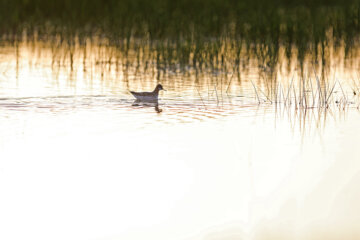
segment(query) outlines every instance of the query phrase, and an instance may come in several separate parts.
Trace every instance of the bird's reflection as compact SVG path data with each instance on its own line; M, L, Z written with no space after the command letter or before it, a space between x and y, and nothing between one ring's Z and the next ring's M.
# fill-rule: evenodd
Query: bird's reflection
M133 106L151 107L155 107L154 108L157 113L161 113L163 111L159 106L158 100L148 101L135 100L132 105Z

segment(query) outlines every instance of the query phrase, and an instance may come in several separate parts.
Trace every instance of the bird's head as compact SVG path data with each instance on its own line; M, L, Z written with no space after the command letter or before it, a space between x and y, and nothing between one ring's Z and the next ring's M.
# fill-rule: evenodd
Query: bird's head
M157 92L158 91L162 90L166 91L161 84L158 84L156 87Z

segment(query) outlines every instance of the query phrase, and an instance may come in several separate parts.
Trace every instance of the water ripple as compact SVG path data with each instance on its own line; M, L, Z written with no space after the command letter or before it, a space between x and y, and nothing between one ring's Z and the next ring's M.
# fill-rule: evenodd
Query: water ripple
M158 104L150 103L136 103L133 99L121 98L116 96L96 95L88 95L84 96L61 96L39 97L9 98L0 98L0 110L3 116L11 115L18 111L31 113L52 114L60 115L66 113L86 112L88 111L100 113L106 111L112 111L113 114L118 116L120 115L125 116L132 121L138 121L142 118L143 124L152 124L155 116L162 115L156 118L157 123L171 124L176 122L185 123L208 121L214 119L219 119L238 114L242 112L245 113L257 106L257 104L252 104L240 102L223 102L220 104L215 101L211 101L196 99L167 99L161 100Z

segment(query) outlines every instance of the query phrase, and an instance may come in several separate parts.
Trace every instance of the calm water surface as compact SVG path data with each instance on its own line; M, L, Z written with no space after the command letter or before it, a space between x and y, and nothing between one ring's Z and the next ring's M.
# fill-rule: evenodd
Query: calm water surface
M360 114L357 108L357 96L352 93L357 85L358 62L355 57L347 63L341 55L331 55L326 75L341 82L344 93L336 87L333 102L345 95L350 103L343 110L335 104L325 110L319 108L297 109L266 101L268 85L263 80L268 77L267 69L263 69L256 60L251 59L237 75L231 71L187 69L185 73L176 68L162 69L152 62L136 64L136 57L129 62L120 57L109 60L113 50L107 47L92 46L75 49L72 56L67 49L57 48L41 43L22 43L18 45L1 45L0 54L0 239L159 239L355 239L360 237L359 192L360 176ZM135 104L128 90L151 91L159 81L168 91L161 93L159 104ZM293 77L298 78L297 65L284 63L272 74L285 85ZM263 103L259 105L253 85L265 92L260 97ZM321 75L322 70L317 66L314 71ZM304 68L311 75L313 67Z

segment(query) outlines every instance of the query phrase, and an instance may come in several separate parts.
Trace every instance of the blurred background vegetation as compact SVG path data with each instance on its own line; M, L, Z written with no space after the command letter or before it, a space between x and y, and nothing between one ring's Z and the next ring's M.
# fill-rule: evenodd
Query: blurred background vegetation
M254 46L260 46L260 54L268 56L270 64L276 60L280 45L284 47L289 58L294 45L301 60L308 51L313 51L315 56L331 43L335 47L342 43L349 49L357 43L360 30L360 0L212 0L64 0L0 0L0 33L4 39L15 40L25 35L43 39L59 36L63 39L73 39L75 35L81 42L94 36L105 38L113 45L128 48L131 40L137 39L144 42L149 43L159 51L169 54L169 49L176 51L177 61L189 62L190 55L194 61L204 60L204 53L208 56L217 56L219 51L229 42L233 49L233 53L240 52L242 48L250 49Z
M321 38L329 28L333 28L334 37L343 37L352 36L360 31L359 23L360 17L359 1L355 0L250 0L183 0L177 1L167 0L53 0L0 0L1 5L0 12L1 33L17 33L25 28L32 30L36 28L42 33L49 30L54 31L78 31L84 34L90 34L97 32L108 35L120 35L125 36L130 33L140 37L149 34L150 38L177 38L181 36L186 37L191 34L206 37L217 37L226 33L234 37L240 36L249 37L254 40L266 37L273 39L281 38L290 42L301 37L305 40Z

